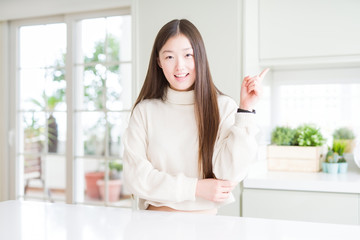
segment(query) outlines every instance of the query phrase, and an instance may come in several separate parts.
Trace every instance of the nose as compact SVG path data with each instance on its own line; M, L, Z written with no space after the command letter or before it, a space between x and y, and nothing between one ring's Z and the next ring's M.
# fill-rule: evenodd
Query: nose
M176 65L176 70L180 71L178 70L183 70L185 66L185 62L183 58L177 58Z

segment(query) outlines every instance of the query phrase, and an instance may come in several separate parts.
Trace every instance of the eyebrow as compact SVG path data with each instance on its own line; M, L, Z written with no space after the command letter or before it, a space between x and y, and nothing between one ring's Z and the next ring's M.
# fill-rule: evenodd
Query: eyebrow
M173 51L169 50L165 50L161 52L161 54L168 53L173 53ZM183 51L192 50L194 49L191 47L182 49Z

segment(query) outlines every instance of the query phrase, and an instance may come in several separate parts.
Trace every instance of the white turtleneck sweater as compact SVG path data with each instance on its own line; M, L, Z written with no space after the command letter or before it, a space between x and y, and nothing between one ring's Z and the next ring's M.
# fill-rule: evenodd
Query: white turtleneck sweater
M202 210L213 209L233 201L234 199L232 195L225 202L217 203L204 199L195 196L197 181L200 177L198 175L198 133L194 110L194 91L180 92L168 88L165 102L159 99L143 100L135 108L129 122L124 141L125 146L124 159L124 180L128 191L139 197L139 209L146 209L149 204L156 206L165 206L180 210ZM220 124L214 148L213 161L213 170L216 178L238 182L242 181L246 176L249 166L256 155L257 149L257 143L254 137L258 129L255 123L255 114L245 113L237 113L237 104L230 97L223 95L218 95L218 102L220 117Z

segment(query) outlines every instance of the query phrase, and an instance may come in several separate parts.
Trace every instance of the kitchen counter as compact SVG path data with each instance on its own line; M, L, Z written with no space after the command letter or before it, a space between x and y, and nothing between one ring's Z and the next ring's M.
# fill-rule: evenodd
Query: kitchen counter
M349 164L349 169L347 173L341 174L332 174L320 172L283 172L269 171L267 170L266 161L261 161L252 167L252 168L247 177L243 182L244 188L261 189L289 190L304 191L328 192L341 193L360 193L360 168L358 168L353 164Z
M254 239L324 239L328 240L335 239L358 240L360 235L360 227L356 226L277 220L272 220L223 216L213 216L197 214L144 211L134 211L130 209L126 209L107 207L98 207L79 205L69 205L65 204L21 201L0 202L0 233L1 239L12 240L55 240L59 239L78 240L84 239L88 240L97 239L117 240L124 239L128 240L143 239L155 240L184 239L188 240L197 239L245 239L249 240Z

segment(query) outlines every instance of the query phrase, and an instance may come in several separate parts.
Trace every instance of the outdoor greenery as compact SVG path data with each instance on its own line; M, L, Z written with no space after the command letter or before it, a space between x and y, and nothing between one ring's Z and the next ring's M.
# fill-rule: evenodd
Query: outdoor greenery
M119 98L119 93L112 91L107 93L111 96L106 96L106 87L107 71L113 73L117 73L119 70L119 65L117 64L105 67L99 64L97 62L104 62L105 58L109 62L115 62L119 61L120 44L116 37L108 33L106 40L106 45L104 41L99 41L95 43L94 50L91 56L85 56L84 59L85 66L84 70L87 77L84 82L84 104L91 104L94 108L99 109L103 109L106 107L104 106L106 97L112 97L115 99ZM92 63L97 63L96 66ZM87 79L91 80L89 83Z
M99 41L95 43L94 50L91 56L85 56L84 59L85 66L84 93L84 104L95 108L96 109L104 109L106 103L105 99L109 98L114 99L118 99L120 96L118 92L109 90L107 92L106 83L109 73L118 74L119 68L119 64L112 65L105 67L97 63L102 62L106 59L109 62L115 62L119 61L120 44L116 37L108 33L106 40L106 45L104 41ZM106 123L103 118L99 118L97 122L88 130L89 139L84 144L85 154L93 155L97 153L98 138L99 138L97 131L99 126L104 126L107 124L109 134L113 126L109 123ZM104 155L105 151L100 149L100 155Z
M123 164L121 162L117 161L113 161L109 162L110 179L112 180L116 179L120 179L121 177L121 173L123 169Z
M84 97L84 104L93 106L96 109L105 109L106 98L119 99L119 93L114 91L107 91L106 86L106 81L109 73L118 74L120 64L116 63L113 65L105 67L98 62L115 62L119 61L120 44L118 40L115 36L108 34L105 41L99 41L94 44L94 50L91 56L84 56ZM53 82L59 86L51 93L44 91L40 100L33 98L28 100L43 111L49 111L50 114L47 120L48 130L47 134L48 140L48 148L49 152L57 152L58 130L56 119L53 114L58 104L65 102L65 54L62 54L62 58L56 60L52 69L48 73ZM89 137L84 144L85 154L92 155L97 153L96 148L98 144L98 138L97 129L100 124L104 125L104 119L99 118L98 122L84 133ZM45 135L44 126L39 126L38 120L33 115L32 122L26 123L25 132L26 136L35 135L39 136L41 134ZM102 149L101 154L105 153Z
M38 146L38 150L42 148L43 146L43 141L42 137L44 133L45 128L41 125L40 126L38 119L34 116L36 115L33 111L30 119L27 119L24 117L25 128L24 131L25 151L28 150L36 145Z

